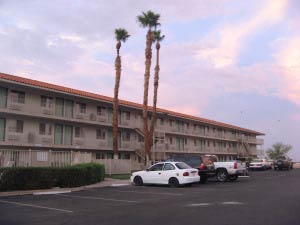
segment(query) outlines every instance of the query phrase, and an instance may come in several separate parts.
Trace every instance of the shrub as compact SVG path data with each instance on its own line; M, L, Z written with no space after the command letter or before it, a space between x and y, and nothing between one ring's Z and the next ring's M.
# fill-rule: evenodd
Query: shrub
M45 189L55 187L76 187L96 183L104 180L105 169L103 165L98 164L94 163L90 163L86 164L80 164L78 165L60 168L38 167L32 167L4 168L0 168L0 191L24 190L37 189Z

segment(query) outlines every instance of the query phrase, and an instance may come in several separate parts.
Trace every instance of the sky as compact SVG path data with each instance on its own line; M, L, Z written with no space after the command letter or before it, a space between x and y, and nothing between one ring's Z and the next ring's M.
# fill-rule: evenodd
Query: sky
M142 103L143 95L144 57L146 29L138 25L137 16L144 12L151 10L161 15L161 31L166 37L161 44L158 107L228 123L265 133L263 148L266 150L278 141L293 146L289 155L296 161L300 160L300 0L252 0L248 1L234 0L108 0L53 0L49 1L35 0L0 0L0 72L7 73L88 91L112 97L115 77L114 61L116 55L114 29L125 28L131 36L121 47L122 71L119 98L135 102ZM153 87L151 86L149 102L152 102ZM154 67L151 71L153 79Z

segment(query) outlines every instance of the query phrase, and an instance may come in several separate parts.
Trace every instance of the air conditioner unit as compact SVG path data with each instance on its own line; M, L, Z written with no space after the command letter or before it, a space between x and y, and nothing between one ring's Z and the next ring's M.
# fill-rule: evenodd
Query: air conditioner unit
M8 138L8 140L13 141L19 141L20 140L20 136L18 135L9 135Z
M106 147L107 145L107 143L105 142L100 142L99 145L101 147Z
M73 142L76 144L74 145L79 145L79 146L83 145L83 141L77 140Z
M28 138L28 143L34 143L34 133L30 133L32 132L28 133L28 137L27 140Z
M76 114L75 117L77 119L83 119L83 115L81 114Z
M97 120L100 122L106 122L106 118L101 117Z
M122 125L128 126L130 124L127 122L123 122Z
M43 138L41 139L42 143L48 144L52 144L52 139L50 138Z
M90 114L90 119L91 121L95 121L96 119L96 115L93 113Z
M122 148L129 148L130 146L131 145L127 143L123 143L122 146Z
M18 111L22 109L22 107L20 105L12 104L9 106L9 108L14 110L18 110Z
M53 115L53 111L52 110L44 109L43 112L43 114L49 115Z

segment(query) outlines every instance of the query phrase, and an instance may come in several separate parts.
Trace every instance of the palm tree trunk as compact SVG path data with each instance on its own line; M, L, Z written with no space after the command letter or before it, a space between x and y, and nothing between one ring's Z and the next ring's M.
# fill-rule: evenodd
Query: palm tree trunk
M146 156L147 154L149 158L151 158L150 153L151 144L149 139L148 120L148 92L149 86L150 72L152 53L152 48L151 50L152 40L152 33L151 29L149 29L147 35L146 40L145 59L146 57L145 64L144 84L144 90L143 109L143 121L144 141L144 145Z
M116 75L115 82L114 93L113 112L113 146L114 158L116 158L116 156L118 153L118 114L119 108L118 99L118 95L120 83L121 71L121 59L119 55L119 50L117 47L117 56L115 62Z
M159 51L160 47L158 42L156 45L156 64L155 69L154 84L154 88L153 103L152 114L150 130L150 140L153 140L154 127L155 127L156 118L157 100L158 91L159 77L160 66L159 65ZM151 146L153 145L153 141L151 142Z

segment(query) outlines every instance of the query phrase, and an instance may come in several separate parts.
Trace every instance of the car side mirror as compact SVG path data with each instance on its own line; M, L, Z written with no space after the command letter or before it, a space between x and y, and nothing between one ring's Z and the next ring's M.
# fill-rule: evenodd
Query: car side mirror
M147 172L149 172L149 169L146 169Z

